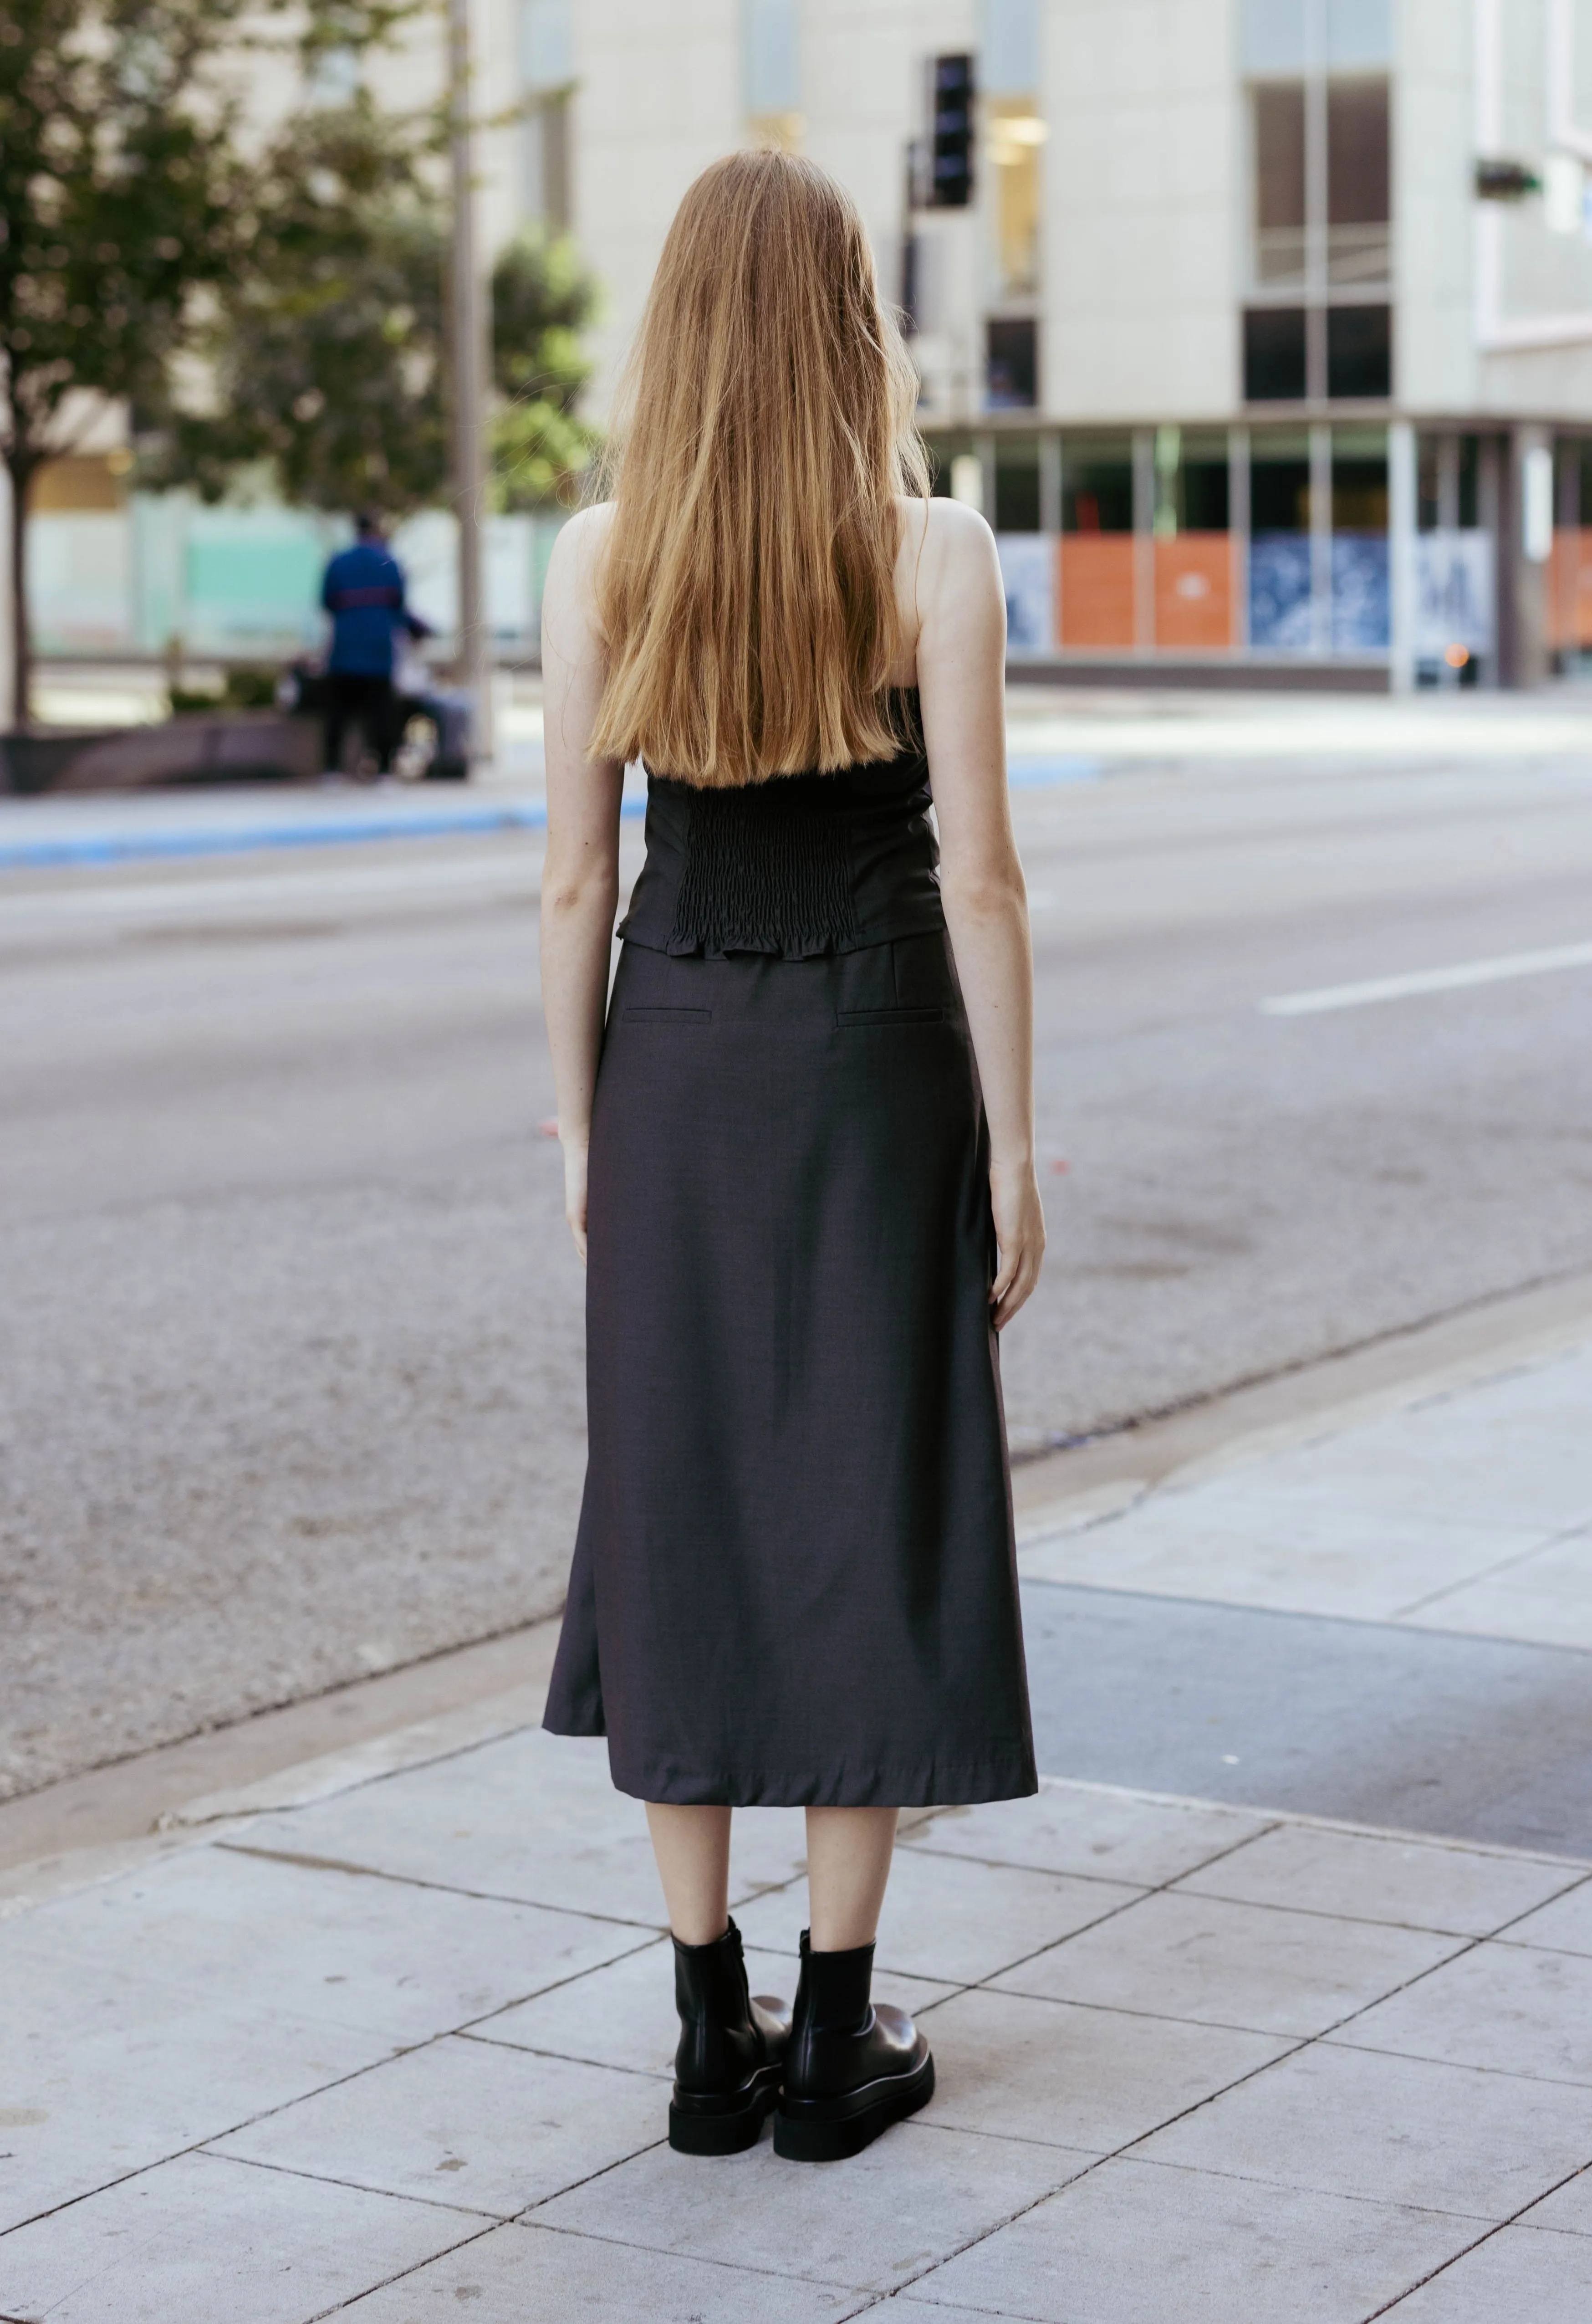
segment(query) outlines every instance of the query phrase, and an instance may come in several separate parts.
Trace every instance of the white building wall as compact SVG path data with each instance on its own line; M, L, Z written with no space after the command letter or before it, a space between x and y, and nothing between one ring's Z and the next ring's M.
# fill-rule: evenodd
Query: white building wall
M1233 0L1047 0L1043 24L1043 108L1051 131L1046 146L1045 325L1041 391L1046 415L1059 419L1148 420L1173 414L1187 420L1228 414L1238 400L1238 309L1244 208Z
M574 40L577 85L574 104L575 228L584 259L603 287L602 318L588 344L597 366L587 407L600 420L609 410L620 365L635 333L667 226L688 184L708 162L743 141L738 0L575 0Z

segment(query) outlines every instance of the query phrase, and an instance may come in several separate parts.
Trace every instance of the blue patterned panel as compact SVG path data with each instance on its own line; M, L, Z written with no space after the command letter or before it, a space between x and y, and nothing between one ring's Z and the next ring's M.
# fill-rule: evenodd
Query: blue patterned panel
M1332 540L1331 644L1334 653L1359 653L1386 650L1390 642L1389 560L1387 537L1381 532L1371 534L1338 533Z
M1252 538L1249 560L1249 622L1251 644L1256 648L1294 651L1308 651L1311 643L1311 542L1305 534L1259 533Z

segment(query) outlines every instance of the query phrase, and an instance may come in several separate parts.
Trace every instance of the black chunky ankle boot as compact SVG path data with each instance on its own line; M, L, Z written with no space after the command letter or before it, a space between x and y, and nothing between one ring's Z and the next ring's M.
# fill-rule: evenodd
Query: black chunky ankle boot
M669 2120L669 2144L678 2151L697 2154L727 2154L755 2145L766 2116L777 2100L791 2022L789 2007L778 1999L750 1997L741 1933L732 1919L722 1937L709 1944L690 1947L674 1940L676 2005L682 2023Z
M906 2012L870 2001L874 1945L837 1952L814 1952L806 1931L801 1938L801 1969L781 2098L774 2126L774 2149L786 2159L824 2161L853 2156L893 2123L923 2107L933 2094L935 2072L927 2043Z

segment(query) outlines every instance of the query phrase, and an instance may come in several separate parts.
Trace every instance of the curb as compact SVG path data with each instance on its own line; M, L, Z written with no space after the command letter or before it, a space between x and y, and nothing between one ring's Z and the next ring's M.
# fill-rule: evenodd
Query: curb
M150 830L99 830L9 841L0 838L0 872L99 866L136 861L176 860L278 849L546 829L548 816L545 800L528 799L498 805L480 804L396 812L390 810ZM1100 779L1105 769L1100 760L1065 756L1017 761L1008 771L1009 788L1021 789ZM646 798L638 792L621 799L621 817L632 820L644 816Z

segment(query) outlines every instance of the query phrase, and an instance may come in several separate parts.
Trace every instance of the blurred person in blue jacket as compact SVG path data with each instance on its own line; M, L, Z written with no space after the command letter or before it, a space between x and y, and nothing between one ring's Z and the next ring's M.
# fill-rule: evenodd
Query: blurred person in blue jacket
M389 772L396 740L393 677L396 633L409 624L403 572L386 544L378 516L366 512L356 517L356 542L332 558L324 576L321 603L332 620L332 640L327 669L325 765L329 775L340 774L345 735L350 724L359 724L383 775Z

